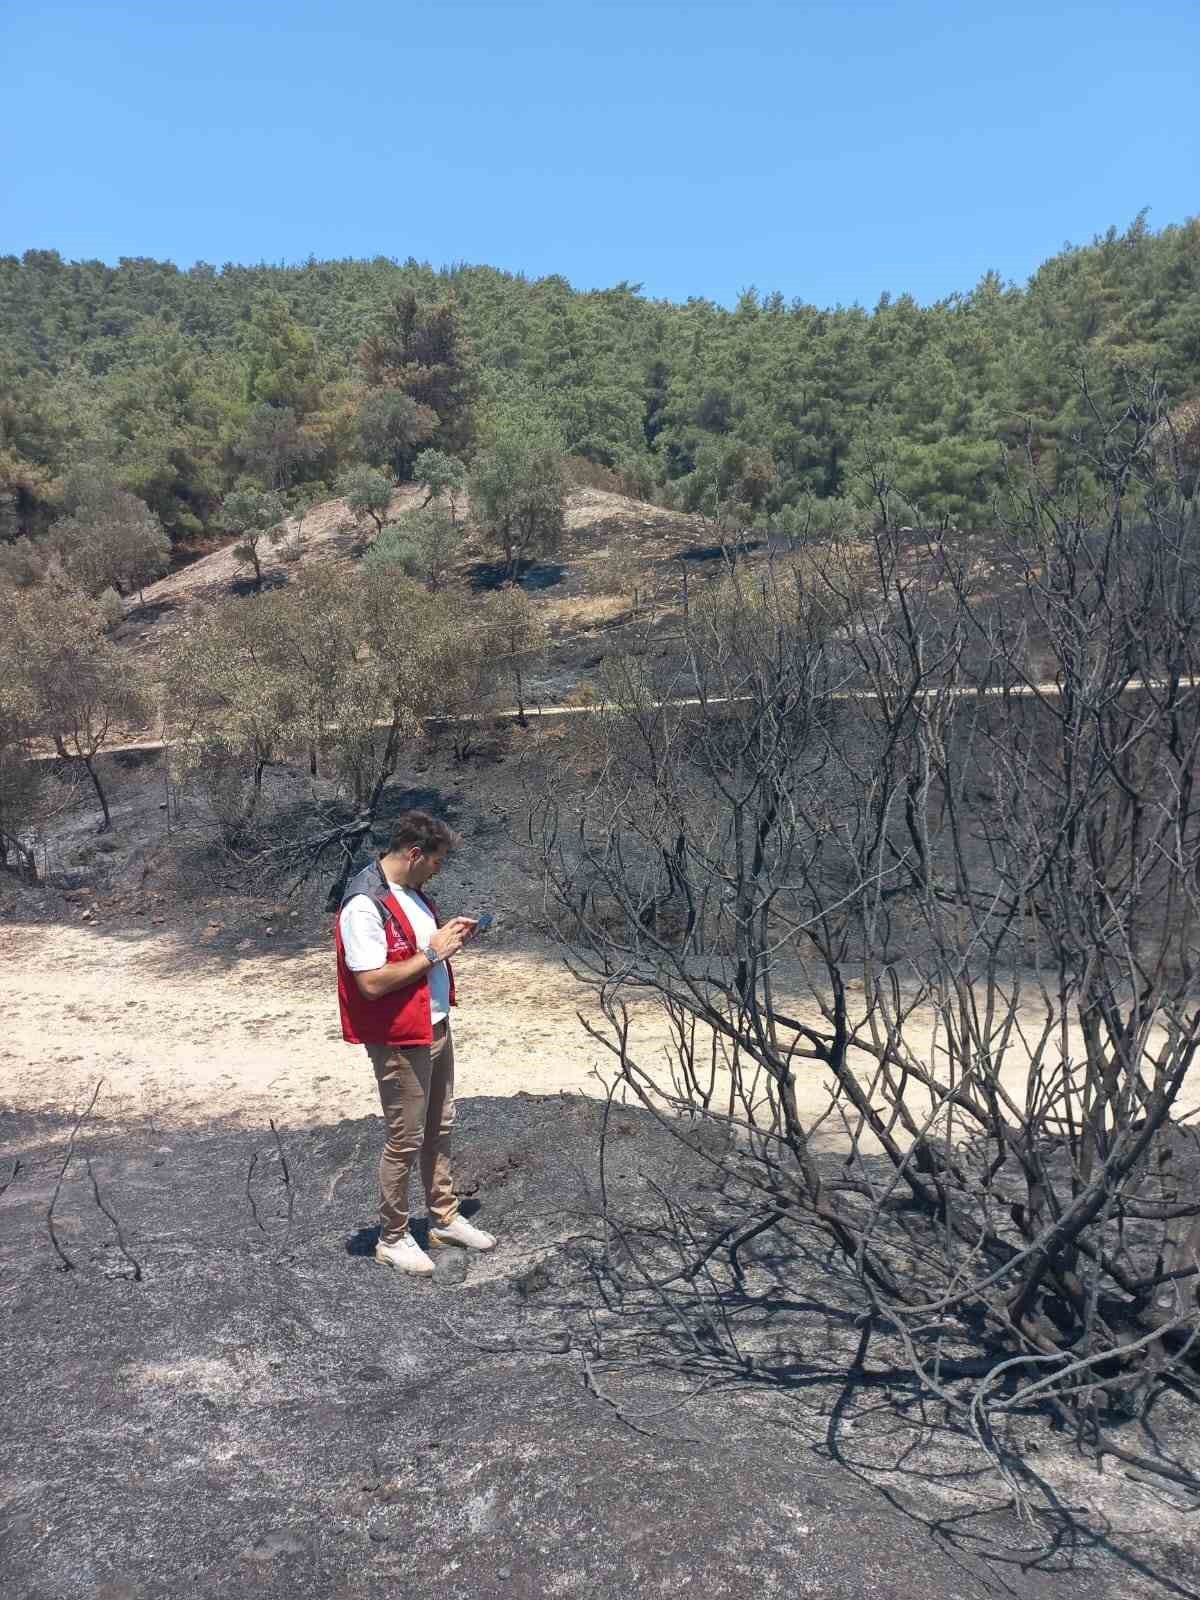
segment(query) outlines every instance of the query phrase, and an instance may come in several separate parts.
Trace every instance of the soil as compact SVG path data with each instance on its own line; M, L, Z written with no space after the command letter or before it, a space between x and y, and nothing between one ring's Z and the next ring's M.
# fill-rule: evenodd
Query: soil
M744 1338L775 1354L756 1380L715 1370L699 1381L672 1341L605 1304L602 1236L593 1215L599 1106L578 1096L467 1096L460 1107L459 1174L470 1208L501 1240L490 1255L438 1252L434 1279L414 1282L374 1263L371 1219L378 1117L329 1121L273 1139L267 1129L181 1126L166 1118L87 1122L72 1146L70 1119L13 1112L0 1119L0 1380L9 1446L0 1469L0 1590L13 1600L158 1600L181 1595L373 1600L377 1597L655 1596L693 1585L730 1600L809 1595L835 1600L986 1597L1073 1600L1083 1583L1094 1597L1200 1596L1200 1568L1184 1497L1128 1471L1097 1473L1041 1421L1025 1445L1043 1487L1042 1508L1027 1522L968 1436L915 1394L884 1348L865 1351L838 1272L776 1239L746 1252L755 1292ZM632 1219L652 1209L651 1181L684 1203L703 1205L704 1177L650 1118L625 1111L607 1165L609 1204ZM1168 1397L1141 1449L1187 1431ZM56 1237L71 1269L51 1249L45 1214L53 1199Z

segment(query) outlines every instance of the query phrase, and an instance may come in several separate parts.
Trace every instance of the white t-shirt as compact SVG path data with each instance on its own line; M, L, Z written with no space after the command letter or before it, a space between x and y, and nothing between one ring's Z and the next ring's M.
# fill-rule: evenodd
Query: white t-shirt
M349 900L340 913L339 923L346 964L351 971L376 970L387 963L387 942L379 910L375 902L367 895L356 895ZM412 927L418 950L427 946L438 925L420 893L387 879L389 888L405 913ZM428 972L432 1021L436 1023L447 1018L449 1011L449 974L443 960L434 965Z

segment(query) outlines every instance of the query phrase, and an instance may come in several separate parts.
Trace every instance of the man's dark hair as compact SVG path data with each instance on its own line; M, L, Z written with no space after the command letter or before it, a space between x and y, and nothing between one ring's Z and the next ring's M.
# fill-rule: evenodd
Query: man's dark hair
M461 842L460 837L443 822L423 811L413 810L401 814L394 820L389 849L394 852L404 852L416 846L426 857L449 851Z

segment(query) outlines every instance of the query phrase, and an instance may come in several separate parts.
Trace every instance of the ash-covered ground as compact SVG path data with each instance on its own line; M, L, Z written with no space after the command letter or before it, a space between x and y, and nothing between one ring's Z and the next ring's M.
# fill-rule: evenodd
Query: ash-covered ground
M378 1118L288 1132L83 1124L53 1212L68 1271L53 1250L45 1216L68 1148L72 1119L11 1113L0 1124L0 1357L5 1447L0 1460L0 1591L7 1600L154 1600L164 1596L417 1597L675 1596L691 1586L711 1597L1036 1597L1200 1595L1200 1568L1186 1496L1166 1482L1094 1470L1043 1419L1029 1418L1022 1439L1045 1490L1032 1523L1016 1516L1006 1487L972 1443L873 1349L852 1369L860 1334L834 1269L767 1236L746 1253L753 1293L746 1336L788 1357L764 1364L762 1381L688 1375L643 1319L632 1332L605 1287L596 1217L599 1104L577 1097L470 1098L460 1105L459 1184L501 1245L488 1257L444 1253L431 1283L402 1279L371 1259ZM623 1108L611 1125L606 1174L609 1207L633 1220L660 1205L653 1187L705 1210L707 1171L647 1116ZM1188 1413L1165 1406L1151 1418L1160 1442L1191 1427Z

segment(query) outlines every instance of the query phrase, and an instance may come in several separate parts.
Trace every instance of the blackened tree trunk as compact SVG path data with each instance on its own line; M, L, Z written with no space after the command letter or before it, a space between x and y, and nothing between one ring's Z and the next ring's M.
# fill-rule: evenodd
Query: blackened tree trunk
M102 822L97 831L103 833L111 830L112 823L108 800L96 769L94 758L88 755L82 755L82 760L93 786L102 810Z

